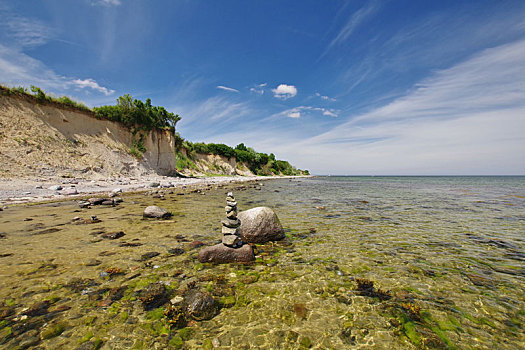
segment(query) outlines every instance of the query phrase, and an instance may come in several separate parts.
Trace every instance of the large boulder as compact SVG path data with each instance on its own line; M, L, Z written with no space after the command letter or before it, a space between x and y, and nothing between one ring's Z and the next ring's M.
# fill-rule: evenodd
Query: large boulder
M240 234L243 242L254 243L263 243L283 239L285 236L284 231L278 218L274 211L270 208L266 207L256 207L239 213L238 218L241 222L238 233Z
M252 247L250 245L246 244L239 248L234 248L228 247L221 243L216 245L212 246L205 247L199 251L198 258L199 262L204 263L221 263L244 262L250 262L255 260L255 258Z
M166 210L157 206L149 206L144 210L143 214L143 218L168 218L172 216L172 214Z

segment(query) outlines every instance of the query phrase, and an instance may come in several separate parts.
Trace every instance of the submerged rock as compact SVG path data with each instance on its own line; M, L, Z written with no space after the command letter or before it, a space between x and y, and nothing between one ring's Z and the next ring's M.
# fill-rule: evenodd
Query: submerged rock
M21 313L28 316L38 316L43 315L48 313L48 309L51 304L49 300L44 300L46 301L39 302L35 304L34 304L26 310Z
M116 232L112 232L104 233L100 236L103 238L108 239L117 239L124 236L126 234L122 231L118 231Z
M174 255L181 255L185 253L185 250L183 248L177 247L176 248L168 249L168 253Z
M91 205L99 205L107 199L103 198L95 197L97 198L89 198L88 201L90 204Z
M214 317L218 312L218 303L214 300L212 296L207 293L202 292L195 289L192 289L185 293L183 302L182 307L185 313L192 318L199 321L202 320L208 320Z
M143 214L143 218L168 218L172 216L172 214L166 210L157 206L149 206L144 210Z
M164 284L158 283L151 283L143 290L140 293L139 299L142 301L143 306L145 310L149 310L160 306L164 304L169 301L169 297L168 293Z
M239 229L239 232L244 242L253 243L262 243L270 241L280 240L285 238L284 231L278 218L274 211L270 208L266 207L256 207L239 213L238 217L241 222Z
M208 262L215 263L245 262L250 262L255 260L255 258L252 247L250 245L246 244L239 248L231 248L221 243L216 245L203 248L198 254L198 258L199 262L204 263Z
M140 261L145 261L157 256L161 254L158 252L148 252L141 255Z

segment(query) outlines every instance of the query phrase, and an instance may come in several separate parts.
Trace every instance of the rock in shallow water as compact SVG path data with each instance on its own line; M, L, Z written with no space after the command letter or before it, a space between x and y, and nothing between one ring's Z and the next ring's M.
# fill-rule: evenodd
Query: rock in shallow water
M228 247L221 243L213 246L206 247L200 250L198 257L199 262L204 263L208 262L217 263L245 262L250 262L255 260L252 247L250 245L246 244L239 248L232 248Z
M104 233L100 236L103 238L108 239L117 239L124 236L126 234L122 231L118 231L116 232L112 232Z
M157 206L148 206L144 211L143 213L143 217L148 218L168 218L172 216L172 214L166 210Z
M187 315L198 321L203 320L208 320L214 317L218 312L218 303L214 300L212 296L207 293L202 292L195 289L192 289L185 293L184 300L182 304L183 309Z
M140 293L139 299L142 301L144 309L149 310L161 306L169 300L169 295L164 284L158 283L151 283L143 290Z
M262 243L270 241L279 240L285 238L284 231L278 218L274 211L270 208L266 207L256 207L239 213L238 217L241 222L239 229L239 233L243 241L243 242L254 243Z

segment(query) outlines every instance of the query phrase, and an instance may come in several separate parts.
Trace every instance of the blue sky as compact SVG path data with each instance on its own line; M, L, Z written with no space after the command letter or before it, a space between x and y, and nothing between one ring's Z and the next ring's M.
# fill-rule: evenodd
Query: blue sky
M393 1L302 1L50 0L0 1L0 83L15 86L36 85L57 95L68 95L91 106L114 104L117 97L127 93L143 100L147 98L182 117L176 128L187 140L222 143L233 146L242 142L261 152L275 153L277 157L316 174L416 175L525 174L525 1Z

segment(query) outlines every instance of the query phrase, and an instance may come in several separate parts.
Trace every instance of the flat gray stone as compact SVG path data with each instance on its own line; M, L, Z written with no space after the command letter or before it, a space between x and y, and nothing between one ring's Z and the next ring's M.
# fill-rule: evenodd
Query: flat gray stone
M237 234L238 232L238 228L231 228L224 226L222 228L222 233L225 234Z
M236 245L241 242L241 238L238 236L234 234L225 234L222 239L222 243L227 246L234 247L232 246Z
M224 226L231 228L236 228L240 226L241 224L242 223L238 220L240 219L231 220L233 219L223 219L222 221L221 219L221 224Z

